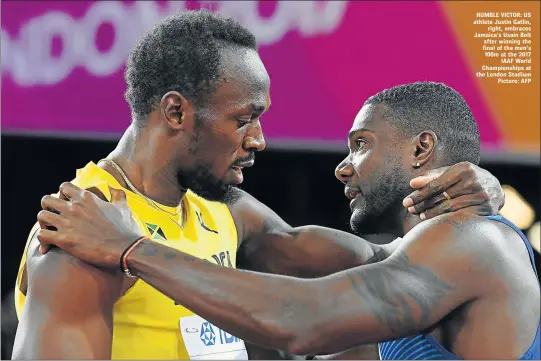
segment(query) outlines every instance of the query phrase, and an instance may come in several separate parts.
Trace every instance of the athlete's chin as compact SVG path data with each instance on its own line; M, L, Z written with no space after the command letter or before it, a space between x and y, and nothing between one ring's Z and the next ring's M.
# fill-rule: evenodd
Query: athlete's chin
M227 170L222 180L223 183L232 186L239 185L243 183L244 179L243 173L243 169L238 167L232 167Z
M233 205L239 200L242 195L242 191L238 188L232 185L228 185L224 183L220 188L200 190L199 192L193 192L202 198L208 201L222 203L228 205Z
M365 209L359 207L352 210L352 213L350 219L350 226L353 232L357 234L367 233L366 232L366 213Z

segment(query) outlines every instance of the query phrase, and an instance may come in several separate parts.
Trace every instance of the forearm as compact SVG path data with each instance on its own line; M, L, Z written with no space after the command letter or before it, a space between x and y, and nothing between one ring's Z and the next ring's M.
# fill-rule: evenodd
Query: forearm
M410 335L431 326L457 304L454 299L449 299L450 304L440 301L453 288L440 280L426 267L411 263L403 252L383 262L360 267L327 277L309 280L237 270L208 264L183 253L147 240L128 259L128 264L145 281L176 301L222 329L248 342L265 347L280 349L292 354L329 354L359 345ZM431 284L431 289L425 289L424 284Z
M310 281L300 280L282 276L259 274L216 266L165 246L152 242L145 241L133 251L128 258L128 264L131 270L153 287L217 326L246 341L265 347L286 350L298 334L304 334L318 314L317 297Z

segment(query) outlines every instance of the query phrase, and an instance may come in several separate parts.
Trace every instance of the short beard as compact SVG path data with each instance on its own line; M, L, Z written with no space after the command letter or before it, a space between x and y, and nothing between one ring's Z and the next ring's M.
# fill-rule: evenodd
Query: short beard
M212 174L208 167L201 165L197 165L189 170L179 170L177 174L177 179L180 186L186 189L190 189L195 194L209 201L224 203L228 205L234 204L238 201L242 194L241 190L234 186L227 184Z
M241 190L234 186L227 184L212 173L209 165L197 164L189 169L179 170L177 173L177 179L180 186L185 189L189 189L197 195L209 201L224 203L230 205L235 204L240 198L242 194ZM208 114L207 108L201 107L196 112L194 116L194 135L189 144L188 153L195 157L199 151L200 142L204 136L203 128L211 124L211 118Z
M409 177L402 167L393 166L386 169L384 174L374 172L372 176L374 187L361 195L363 204L361 208L356 209L352 215L350 222L351 229L357 234L361 235L366 234L373 234L397 232L402 232L403 226L403 220L400 219L400 215L403 210L402 201L405 196L411 192L409 185Z

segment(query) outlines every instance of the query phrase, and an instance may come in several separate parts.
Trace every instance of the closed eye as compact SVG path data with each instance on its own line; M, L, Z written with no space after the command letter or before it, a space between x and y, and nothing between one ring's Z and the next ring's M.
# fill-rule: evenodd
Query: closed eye
M241 128L245 126L250 123L251 123L251 119L237 119L238 128Z

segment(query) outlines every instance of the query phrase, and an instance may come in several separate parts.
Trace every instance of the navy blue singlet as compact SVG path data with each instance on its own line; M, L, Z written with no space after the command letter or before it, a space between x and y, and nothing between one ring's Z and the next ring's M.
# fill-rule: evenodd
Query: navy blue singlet
M458 360L459 358L447 350L432 336L428 334L421 334L392 341L379 343L378 347L381 360ZM504 223L516 231L521 237L527 248L533 268L537 276L533 251L530 243L520 229L513 224L508 220L500 216L488 216L484 218ZM519 360L537 360L541 359L540 332L541 321L538 326L536 335L531 346Z

